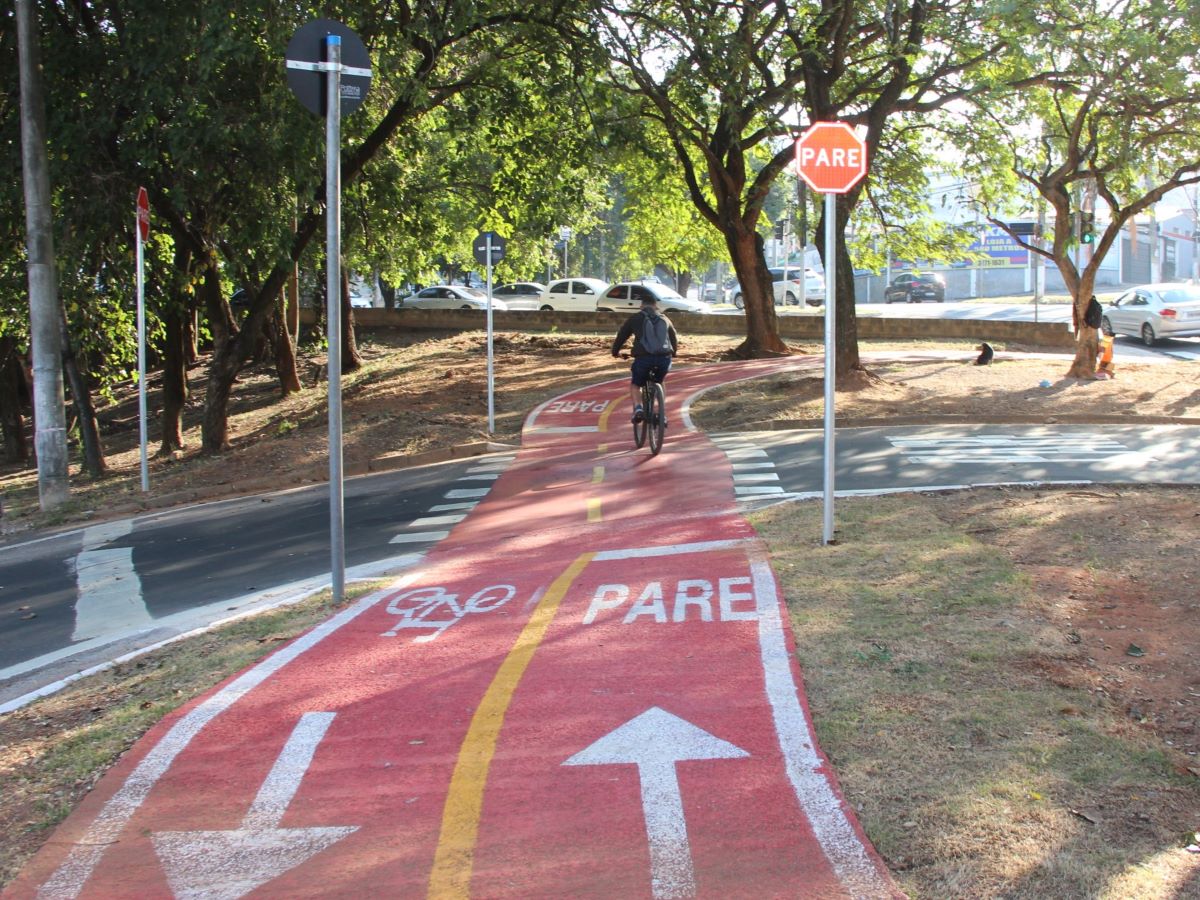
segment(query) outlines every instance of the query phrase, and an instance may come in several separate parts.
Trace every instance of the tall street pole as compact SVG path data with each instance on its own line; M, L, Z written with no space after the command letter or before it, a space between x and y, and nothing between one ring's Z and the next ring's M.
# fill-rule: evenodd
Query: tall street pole
M64 392L62 368L61 311L57 285L51 216L52 212L46 152L44 104L31 0L15 0L19 63L23 181L26 215L26 238L31 330L34 421L40 507L44 512L61 506L69 497L68 465Z
M342 44L340 35L330 34L326 39L326 208L326 262L328 409L329 447L329 500L331 531L331 590L334 603L341 603L345 598L344 496L342 440L341 353L341 157L340 153Z

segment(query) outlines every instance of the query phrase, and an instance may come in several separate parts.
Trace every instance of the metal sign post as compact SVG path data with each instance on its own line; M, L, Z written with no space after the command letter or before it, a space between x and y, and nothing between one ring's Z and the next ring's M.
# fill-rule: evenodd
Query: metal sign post
M843 122L816 122L796 140L796 157L799 174L810 187L825 195L825 269L826 287L825 312L824 426L823 544L834 543L835 413L836 346L837 216L836 195L849 192L867 173L866 146L848 124Z
M148 195L145 187L139 187L136 203L136 307L138 350L139 392L139 430L141 491L149 492L148 457L148 442L146 372L146 332L144 290L144 244L149 234L149 212Z
M326 39L326 60L330 67L326 72L326 246L328 429L330 531L331 535L331 591L335 603L344 600L344 508L342 406L340 377L341 359L341 317L340 198L341 190L340 167L340 98L341 36L331 33Z
M486 265L487 277L487 370L488 434L494 433L494 364L493 341L493 265L504 258L506 246L505 240L493 231L488 231L478 235L473 244L473 250L476 261Z
M326 217L328 425L329 429L329 492L331 551L331 590L334 602L343 602L345 595L344 495L342 446L341 345L341 315L340 204L341 186L340 125L343 112L350 113L361 104L370 82L369 58L358 36L340 23L329 20L316 20L300 28L289 43L286 62L289 85L304 105L316 114L323 114L326 122Z
M829 191L824 198L826 264L825 268L826 282L825 313L824 413L823 508L823 544L831 544L834 539L835 426L836 334L836 283L837 279L836 250L836 195Z

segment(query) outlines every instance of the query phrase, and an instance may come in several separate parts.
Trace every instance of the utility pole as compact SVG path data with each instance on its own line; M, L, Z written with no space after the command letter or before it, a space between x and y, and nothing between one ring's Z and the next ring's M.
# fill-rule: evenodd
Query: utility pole
M47 512L64 504L69 496L68 465L61 343L61 310L56 277L46 145L44 105L32 0L15 0L19 63L23 181L26 216L26 238L31 330L34 417L40 508Z

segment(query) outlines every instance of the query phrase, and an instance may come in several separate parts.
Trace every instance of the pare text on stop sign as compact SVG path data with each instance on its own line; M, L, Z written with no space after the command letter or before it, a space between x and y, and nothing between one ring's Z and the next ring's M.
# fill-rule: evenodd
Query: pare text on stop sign
M842 148L838 147L833 148L801 146L800 151L800 166L805 167L811 165L819 167L846 168L857 168L863 165L863 149L859 147Z

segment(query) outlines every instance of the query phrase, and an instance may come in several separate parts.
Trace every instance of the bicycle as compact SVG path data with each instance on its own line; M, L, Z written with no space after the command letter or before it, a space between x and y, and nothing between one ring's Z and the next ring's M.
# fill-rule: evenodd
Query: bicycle
M643 447L649 438L649 448L652 456L656 456L661 450L664 438L666 425L665 410L665 394L661 384L653 379L658 370L652 369L647 378L646 382L641 388L641 403L643 411L643 419L633 421L633 431L635 446L639 449ZM620 354L623 359L629 358L627 354Z

